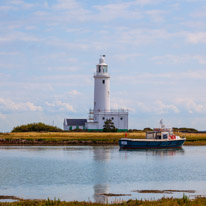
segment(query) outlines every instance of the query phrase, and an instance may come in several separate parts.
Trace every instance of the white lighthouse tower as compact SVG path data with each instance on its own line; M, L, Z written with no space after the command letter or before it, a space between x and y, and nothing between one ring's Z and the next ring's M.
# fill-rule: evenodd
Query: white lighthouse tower
M96 120L96 116L95 114L97 114L100 112L110 112L110 77L108 73L108 66L105 62L105 55L102 55L99 60L99 64L96 65L96 73L94 76L94 81L95 79L94 85L94 120Z
M105 55L101 55L99 60L99 64L96 65L96 72L94 76L94 109L90 111L89 121L86 124L86 128L89 130L95 130L100 131L103 129L104 123L107 119L111 119L113 122L116 128L120 131L124 131L128 130L128 111L123 109L115 110L111 110L110 107L110 76L108 72L108 66L105 62Z

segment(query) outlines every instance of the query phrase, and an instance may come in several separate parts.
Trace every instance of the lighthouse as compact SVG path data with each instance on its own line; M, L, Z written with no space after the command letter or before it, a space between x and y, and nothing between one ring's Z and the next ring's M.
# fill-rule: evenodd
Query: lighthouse
M86 124L85 123L86 128L90 131L95 130L100 132L103 128L105 121L109 119L112 120L116 128L120 131L127 131L128 129L128 111L125 109L121 109L115 110L110 108L110 76L108 72L108 65L107 65L105 60L106 56L105 55L101 55L99 59L99 63L96 66L96 71L94 75L94 103L93 110L89 110L89 118Z
M101 55L99 60L99 64L96 65L96 72L94 76L94 120L98 119L96 114L97 114L100 112L110 112L110 77L108 71L108 66L105 62L105 55Z
M128 129L128 110L123 108L117 109L111 109L110 106L110 76L108 72L108 65L107 65L105 60L106 56L105 55L101 55L99 59L99 63L96 66L96 70L94 76L94 102L93 109L90 109L89 114L89 118L87 119L73 119L65 118L63 123L64 129L65 131L77 129L86 129L89 131L102 131L106 120L111 120L114 124L114 125L118 130L119 131L127 131Z

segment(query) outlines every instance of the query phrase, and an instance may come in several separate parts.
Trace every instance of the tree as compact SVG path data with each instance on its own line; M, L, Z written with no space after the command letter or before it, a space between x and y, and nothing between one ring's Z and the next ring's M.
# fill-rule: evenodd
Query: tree
M148 127L147 127L142 130L145 132L152 131L154 130Z
M115 128L115 126L111 119L107 119L104 123L103 130L103 132L117 132L117 128Z
M39 122L40 123L35 123L24 125L18 126L13 129L12 132L59 132L63 131L61 129L54 126L47 125L43 123Z

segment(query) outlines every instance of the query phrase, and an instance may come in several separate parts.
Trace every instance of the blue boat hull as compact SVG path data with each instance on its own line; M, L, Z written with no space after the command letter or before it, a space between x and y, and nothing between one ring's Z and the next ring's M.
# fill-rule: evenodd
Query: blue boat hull
M120 139L119 142L120 149L159 149L176 148L181 148L185 141L185 139L171 140L155 140L151 141L145 140L138 140L124 139Z

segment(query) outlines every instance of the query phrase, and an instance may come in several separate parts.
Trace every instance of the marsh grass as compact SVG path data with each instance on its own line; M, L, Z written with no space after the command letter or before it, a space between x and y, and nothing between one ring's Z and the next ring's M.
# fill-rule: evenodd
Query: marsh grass
M104 204L100 203L84 202L72 201L74 202L68 202L57 200L27 200L9 203L1 203L0 201L0 206L107 206L156 206L205 206L206 204L206 198L204 197L197 197L194 199L190 199L185 195L184 194L182 198L164 198L157 200L135 200L123 201L119 203L115 203L107 204L109 203Z
M1 133L0 135L0 139L3 139L9 141L7 142L14 140L26 140L32 142L36 141L42 143L40 142L48 143L46 142L55 143L53 144L58 143L64 141L76 142L79 144L87 142L87 143L96 144L118 144L118 140L121 138L125 137L125 133L121 133L117 132L115 133L93 132L19 132L15 133L11 132L13 133ZM206 133L176 133L176 135L178 135L182 137L186 137L186 140L185 145L206 145ZM127 137L129 138L136 139L144 139L145 137L145 132L130 132L132 133L128 133Z
M44 133L32 132L28 132L26 133L12 133L0 134L0 139L9 139L7 140L18 139L37 140L50 140L55 141L74 140L80 140L84 141L88 140L99 141L109 141L114 140L118 141L121 138L125 136L125 134L123 133L104 133L98 132L100 133L82 132L57 132L51 133L53 132ZM130 138L144 138L145 134L146 133L132 133L128 136L130 136Z

